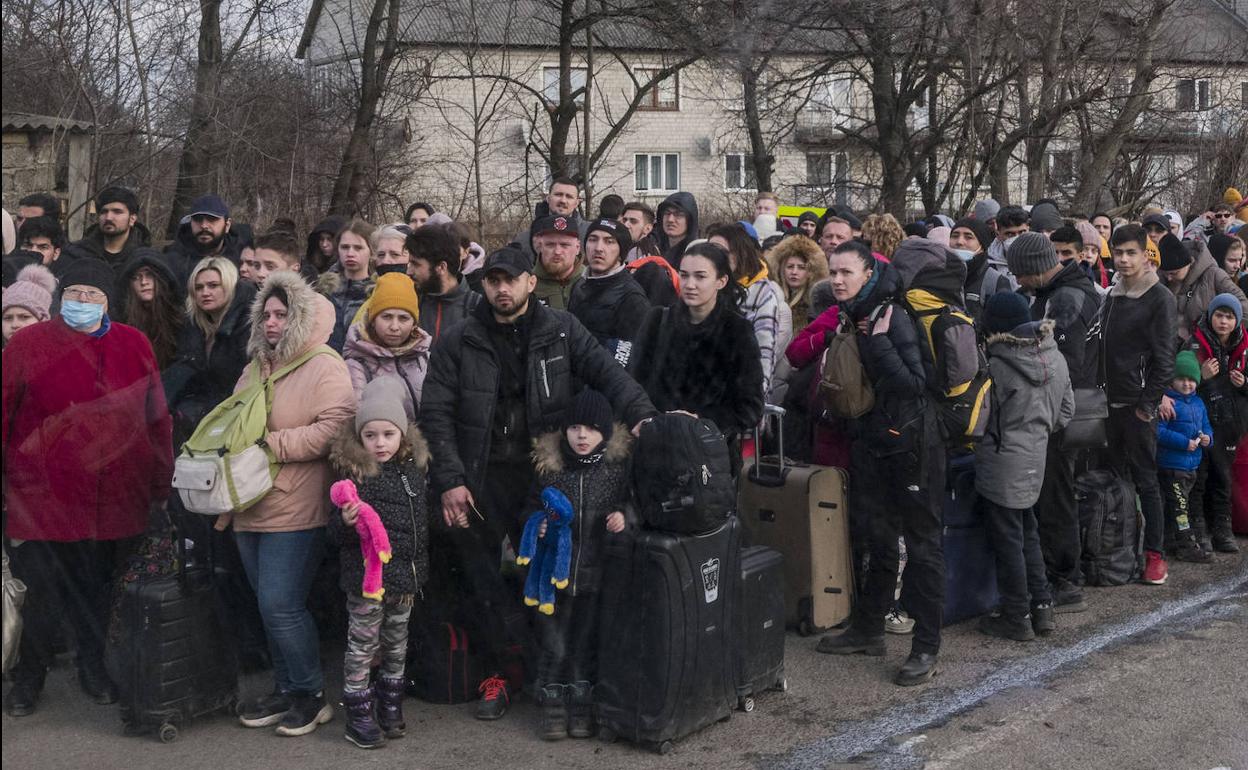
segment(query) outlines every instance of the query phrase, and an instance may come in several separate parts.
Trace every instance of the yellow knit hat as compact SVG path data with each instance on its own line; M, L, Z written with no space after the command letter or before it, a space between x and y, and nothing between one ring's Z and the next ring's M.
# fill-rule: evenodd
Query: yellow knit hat
M1243 195L1235 187L1228 187L1223 196L1223 201L1233 206L1235 206L1243 200Z
M375 317L383 311L389 309L398 309L410 313L414 319L419 320L419 301L412 278L403 273L387 273L380 276L368 301L367 323L371 324Z
M1160 267L1161 261L1161 254L1157 245L1153 242L1151 238L1147 238L1145 243L1148 261L1156 267Z

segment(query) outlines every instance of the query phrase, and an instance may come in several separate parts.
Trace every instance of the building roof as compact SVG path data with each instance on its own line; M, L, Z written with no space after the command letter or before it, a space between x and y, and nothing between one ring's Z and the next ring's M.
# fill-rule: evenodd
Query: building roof
M73 133L94 133L94 125L90 122L50 116L16 112L6 112L2 114L3 131L45 131L64 130Z

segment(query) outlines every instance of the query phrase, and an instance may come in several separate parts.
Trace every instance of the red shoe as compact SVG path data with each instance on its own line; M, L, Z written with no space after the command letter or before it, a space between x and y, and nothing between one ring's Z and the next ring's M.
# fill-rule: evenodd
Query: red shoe
M1141 582L1153 585L1161 585L1166 582L1168 575L1168 570L1167 563L1160 552L1148 550L1145 555L1146 557L1146 564L1141 578Z
M509 687L506 679L498 675L487 677L480 685L479 690L483 697L478 703L476 717L483 720L495 720L501 718L509 708Z

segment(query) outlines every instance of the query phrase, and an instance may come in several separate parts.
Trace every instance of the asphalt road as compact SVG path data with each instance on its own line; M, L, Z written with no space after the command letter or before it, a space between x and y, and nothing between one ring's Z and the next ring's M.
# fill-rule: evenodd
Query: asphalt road
M195 723L173 744L122 736L116 708L91 705L76 690L70 661L53 670L38 713L24 719L3 718L2 751L5 770L84 768L172 769L393 767L442 768L799 768L818 767L893 770L986 770L1094 768L1098 770L1248 770L1248 558L1222 556L1211 566L1173 565L1168 585L1088 589L1091 612L1060 616L1056 634L1030 644L983 638L969 622L947 629L938 678L928 686L904 690L891 684L891 676L908 651L908 637L890 637L888 658L839 658L814 654L815 639L790 635L786 655L789 692L761 695L754 713L741 713L681 742L665 757L625 744L607 745L595 740L544 743L534 738L537 714L531 702L519 699L506 718L494 724L475 721L470 707L429 705L407 700L409 736L378 751L362 752L342 740L342 715L306 738L283 739L262 730L245 730L224 717ZM268 688L264 677L250 677L242 684L246 695ZM327 659L327 671L337 671L338 661Z

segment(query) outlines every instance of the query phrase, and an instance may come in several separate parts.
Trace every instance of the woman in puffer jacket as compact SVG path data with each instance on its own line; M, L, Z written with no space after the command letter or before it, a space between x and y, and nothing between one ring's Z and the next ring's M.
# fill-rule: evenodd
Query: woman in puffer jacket
M740 306L740 313L752 324L758 344L763 375L763 394L769 393L780 352L786 348L792 337L792 315L781 288L769 278L769 272L757 242L739 223L713 226L708 233L708 240L728 252L734 281L746 291Z
M347 333L343 354L349 371L357 402L368 382L380 376L393 375L403 381L413 405L419 413L424 378L428 370L430 343L430 336L419 327L419 301L412 280L403 273L389 273L379 277L375 288L365 308L365 315L351 326Z

